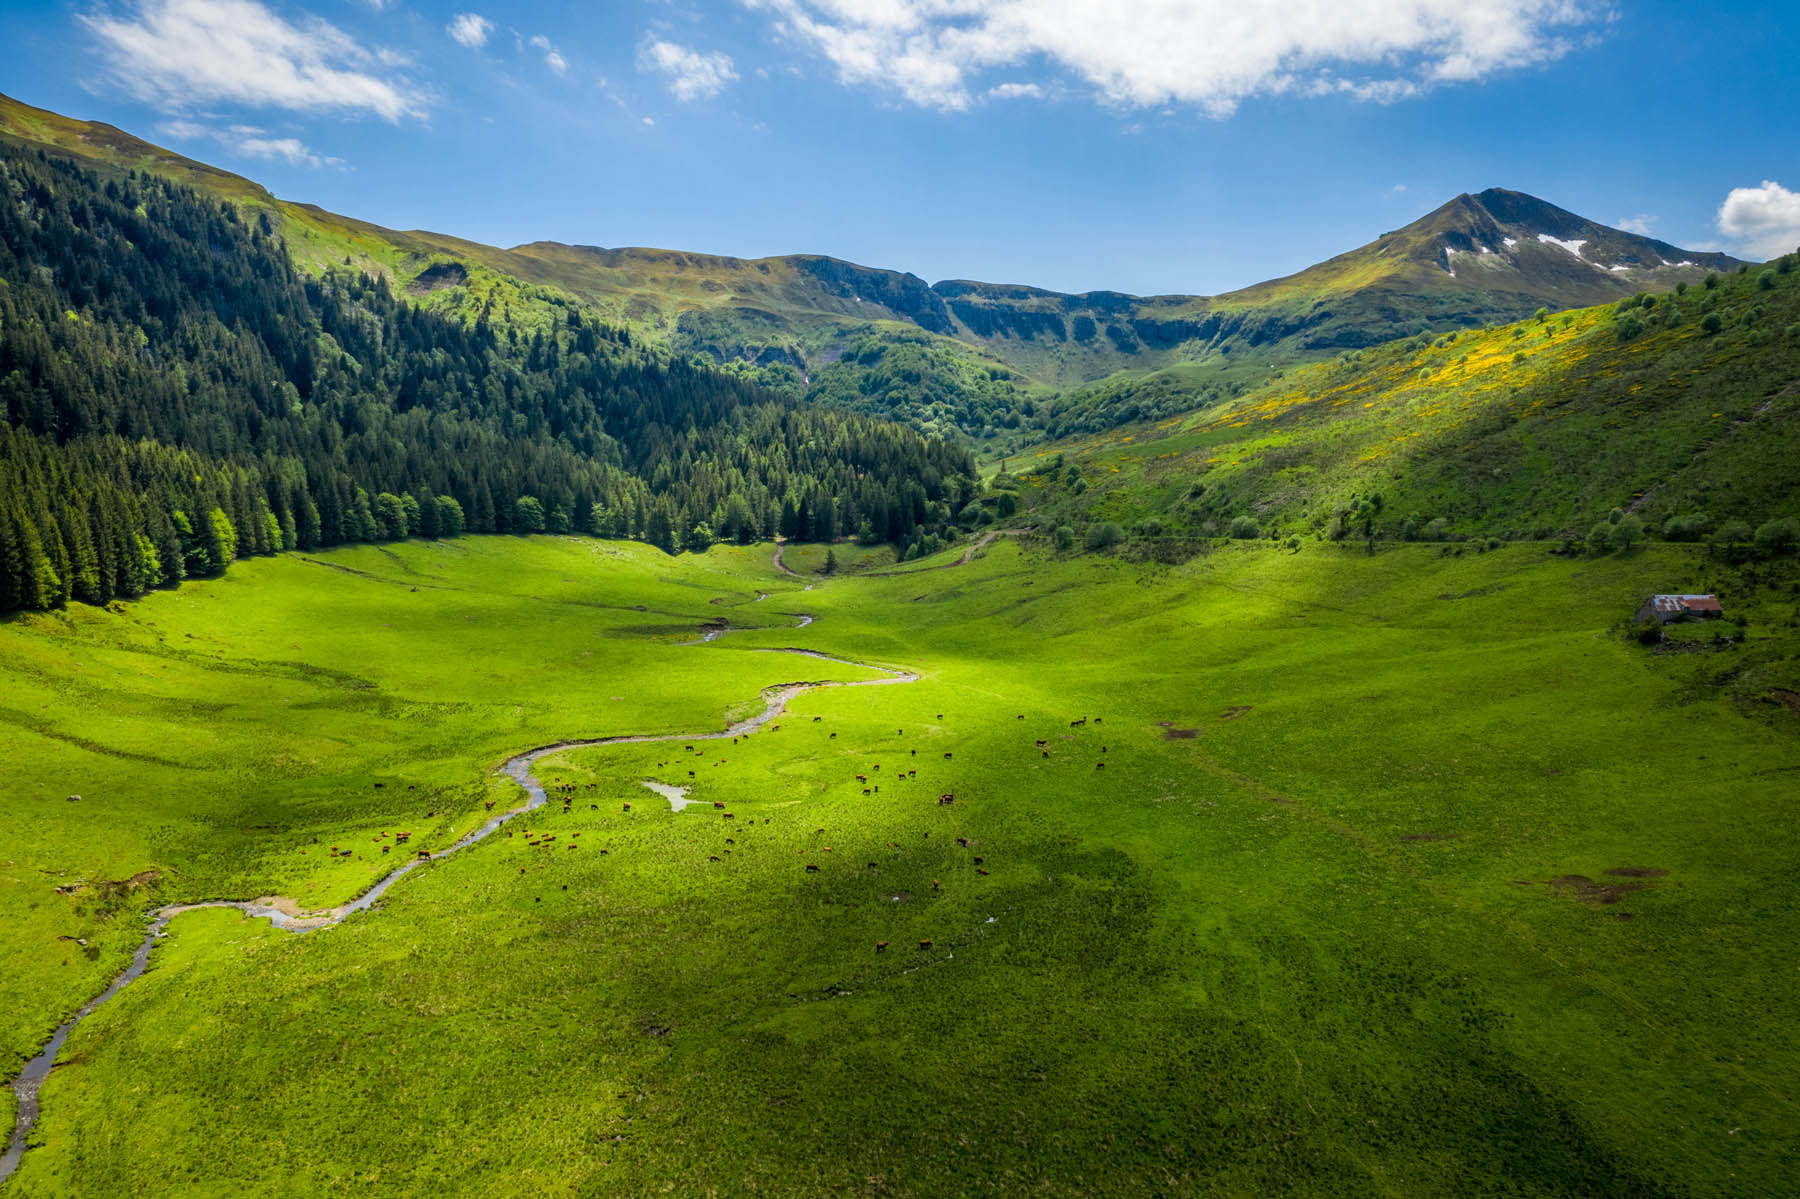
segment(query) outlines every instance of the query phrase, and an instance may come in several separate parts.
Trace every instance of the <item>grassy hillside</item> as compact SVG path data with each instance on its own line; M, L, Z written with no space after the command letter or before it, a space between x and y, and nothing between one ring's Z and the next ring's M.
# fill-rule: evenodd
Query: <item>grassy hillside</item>
M153 1176L164 1193L649 1193L661 1188L818 1194L1779 1195L1796 1152L1793 959L1800 916L1778 880L1800 867L1779 828L1799 754L1794 715L1772 704L1746 719L1722 703L1711 676L1732 654L1794 639L1783 576L1726 595L1751 628L1740 650L1661 656L1611 634L1645 592L1709 567L1689 546L1569 563L1527 546L1453 559L1421 545L1372 556L1236 547L1173 569L996 544L967 568L832 580L805 592L744 550L670 562L637 547L542 538L338 551L312 562L283 558L118 612L33 616L0 626L19 814L1 829L9 1052L20 1054L119 965L145 906L224 893L342 899L379 869L375 833L401 825L436 847L509 792L489 771L508 752L570 734L715 727L797 663L754 650L793 644L922 672L920 683L803 696L779 729L692 755L666 744L571 752L545 767L598 805L532 819L583 850L548 855L502 837L410 877L377 909L322 935L290 936L218 911L179 917L148 974L76 1030L14 1189L20 1196L118 1194ZM689 649L673 643L720 615L757 630ZM689 783L697 805L673 814L639 779ZM812 662L804 677L856 677L852 669Z
M1676 517L1703 517L1686 535L1709 533L1736 519L1752 525L1800 512L1800 259L1792 255L1772 265L1712 279L1711 285L1455 335L1408 339L1293 371L1228 403L1036 452L1020 495L1046 525L1111 521L1127 527L1153 517L1158 536L1218 536L1244 517L1263 535L1413 537L1467 535L1510 539L1582 536L1612 508L1625 508L1658 532Z
M1544 305L1558 311L1697 281L1709 270L1734 270L1738 262L1603 227L1529 196L1497 189L1458 198L1398 231L1294 275L1214 297L1058 293L1025 286L952 280L930 285L914 275L805 254L749 259L648 248L606 248L542 242L501 249L429 232L392 230L276 198L253 183L146 143L109 126L74 121L0 96L0 136L46 145L113 167L152 170L272 213L304 270L340 265L386 274L434 310L518 327L525 336L546 330L556 301L565 299L656 344L732 367L766 385L958 433L991 456L1013 452L1026 441L1112 427L1148 412L1192 409L1261 385L1275 369L1423 332L1440 333L1522 318ZM900 359L929 346L940 394L922 402L916 388L895 387L891 372L849 348L872 340ZM1047 402L1058 392L1073 392L1066 404Z

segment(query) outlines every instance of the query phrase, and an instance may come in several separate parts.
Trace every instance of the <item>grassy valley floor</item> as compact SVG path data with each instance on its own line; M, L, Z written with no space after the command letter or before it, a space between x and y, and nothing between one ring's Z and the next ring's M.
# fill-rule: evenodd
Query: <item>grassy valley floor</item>
M1750 645L1658 655L1619 635L1642 596L1707 574L1700 552L1666 546L1573 562L1528 545L1454 557L1422 544L1377 552L1233 545L1174 568L1049 553L1005 537L957 569L845 573L803 591L824 555L792 546L779 573L766 546L671 559L637 544L482 538L259 560L130 606L15 618L0 628L12 818L0 825L0 1044L9 1072L125 962L149 907L180 900L284 895L311 909L347 900L383 872L383 831L438 849L520 794L493 770L508 754L568 737L721 729L779 681L873 679L875 671L757 651L794 646L922 675L907 685L811 691L754 737L571 750L538 767L575 796L401 882L378 908L321 933L292 935L224 910L179 916L144 976L76 1029L43 1092L44 1112L11 1194L615 1194L1782 1195L1800 1145L1794 802L1800 762L1795 716L1730 706L1719 681L1793 628L1786 582L1725 600L1751 616ZM645 779L691 788L682 812L641 785ZM743 632L685 647L703 625L724 619Z

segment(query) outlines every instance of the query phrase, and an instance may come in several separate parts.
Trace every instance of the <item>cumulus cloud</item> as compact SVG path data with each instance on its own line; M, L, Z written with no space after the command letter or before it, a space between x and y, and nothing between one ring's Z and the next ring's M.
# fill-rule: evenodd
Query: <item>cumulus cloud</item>
M646 43L638 54L640 70L659 72L667 76L667 87L678 100L687 101L709 98L718 94L730 83L738 79L732 59L723 53L704 53L671 42L658 40Z
M1020 99L1025 98L1038 99L1043 97L1044 91L1037 83L1006 82L989 88L987 94L990 98L1001 99Z
M1179 0L742 0L744 7L769 14L781 33L824 54L845 83L891 88L918 105L956 110L970 105L986 70L1027 66L1072 74L1090 84L1107 102L1127 106L1194 105L1214 116L1227 116L1245 99L1268 95L1346 95L1379 103L1405 99L1438 84L1474 81L1557 58L1605 17L1601 0Z
M271 161L284 161L290 165L317 168L345 166L343 159L317 154L296 137L278 137L257 126L237 124L222 129L187 120L178 120L158 124L157 130L174 141L189 142L205 140L216 142L241 156Z
M460 44L471 49L480 48L486 44L494 28L493 23L488 19L476 13L464 12L456 15L447 28L449 35Z
M1739 243L1744 253L1759 259L1767 259L1793 252L1800 244L1800 195L1773 181L1764 180L1758 188L1742 187L1732 189L1719 209L1717 223L1720 232Z
M1631 217L1621 217L1615 222L1615 227L1621 230L1643 236L1651 236L1653 228L1658 218L1649 214L1641 214Z
M382 69L403 64L404 56L365 46L331 24L313 17L294 25L255 0L139 0L122 14L104 10L78 18L100 43L116 82L140 99L172 111L220 101L310 111L329 110L370 113L391 121L425 115L425 100L408 81Z
M544 52L544 60L548 68L554 73L560 76L566 72L567 66L566 60L545 35L535 35L529 40L532 46Z

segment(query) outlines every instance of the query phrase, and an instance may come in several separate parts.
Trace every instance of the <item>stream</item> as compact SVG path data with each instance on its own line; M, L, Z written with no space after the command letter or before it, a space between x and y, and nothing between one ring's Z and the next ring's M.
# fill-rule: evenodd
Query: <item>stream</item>
M422 854L394 868L360 896L337 907L314 912L291 911L277 899L206 901L165 906L149 913L149 925L128 966L102 992L57 1028L38 1055L29 1061L11 1087L17 1098L17 1114L7 1150L0 1158L0 1185L21 1165L28 1137L40 1113L39 1092L66 1040L74 1028L119 991L145 973L154 944L165 935L170 920L181 913L208 908L232 908L252 918L267 918L274 927L298 934L331 927L355 913L370 909L395 883L420 866L443 859L492 835L509 821L546 804L548 795L531 770L540 758L567 750L620 744L725 740L751 734L783 713L791 700L807 691L834 687L902 684L917 681L918 674L837 658L812 649L780 648L751 651L795 655L851 667L881 671L890 677L850 682L791 682L763 689L764 709L719 731L621 735L563 741L527 751L508 759L501 769L526 792L525 804L493 817L443 850ZM730 632L748 631L721 625L705 627L697 640L681 643L684 647L707 644ZM676 812L686 806L685 789L645 782L668 799ZM795 618L794 628L804 628L814 621L811 615L788 613Z

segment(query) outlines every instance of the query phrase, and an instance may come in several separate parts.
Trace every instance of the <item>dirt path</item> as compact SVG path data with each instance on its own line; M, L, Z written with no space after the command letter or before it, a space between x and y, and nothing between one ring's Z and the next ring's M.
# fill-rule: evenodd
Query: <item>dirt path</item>
M775 544L773 559L773 564L777 570L792 577L799 578L803 577L797 572L787 566L783 559L785 540L778 539Z
M0 1156L0 1185L20 1166L29 1134L40 1112L39 1092L69 1034L82 1020L146 971L152 949L173 917L185 912L213 908L232 908L252 918L268 918L273 926L296 934L329 928L357 912L369 909L399 880L422 865L439 861L492 835L510 820L546 804L548 794L531 770L539 759L565 750L609 745L682 741L723 740L752 734L785 711L789 701L809 691L837 687L907 684L918 680L915 673L837 658L812 649L782 648L753 651L786 654L883 672L886 678L846 682L810 681L779 684L763 690L764 710L718 731L620 735L563 741L527 751L508 759L501 769L526 792L525 804L494 817L439 852L424 852L394 869L356 899L333 908L308 912L284 897L265 897L249 901L218 900L165 906L151 912L149 926L129 965L103 992L57 1028L40 1053L26 1064L20 1076L10 1084L18 1100L15 1122L5 1155ZM708 630L689 646L705 644L735 630L725 627ZM814 621L810 615L796 614L795 628L804 628ZM777 543L774 563L782 569L781 544Z

